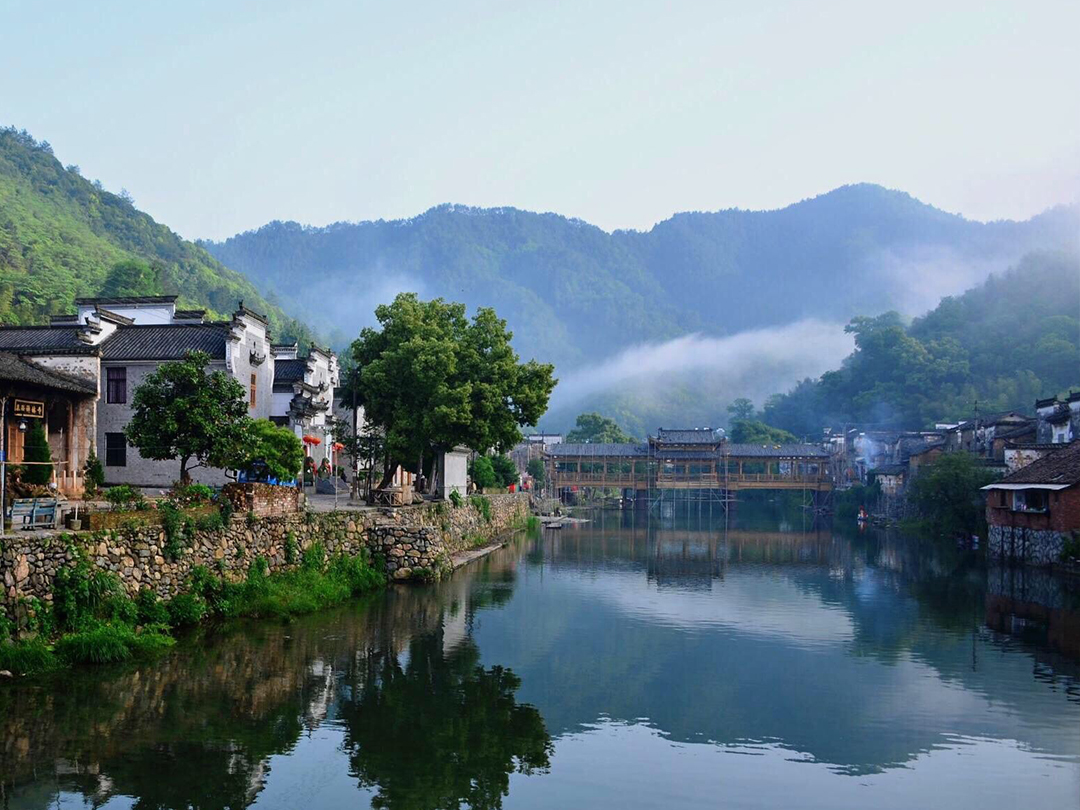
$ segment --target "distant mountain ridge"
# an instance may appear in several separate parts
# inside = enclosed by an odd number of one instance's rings
[[[309,329],[266,299],[246,277],[226,267],[199,246],[182,238],[135,207],[129,197],[111,193],[82,177],[74,164],[65,168],[53,154],[47,142],[37,142],[26,131],[0,127],[0,322],[8,324],[37,324],[47,322],[50,315],[72,312],[75,297],[101,294],[112,266],[124,260],[138,259],[156,268],[161,287],[153,292],[178,294],[182,306],[207,308],[213,317],[231,314],[241,299],[251,308],[267,315],[277,339],[310,338]]]
[[[1057,207],[1025,221],[975,222],[937,209],[901,192],[865,184],[846,186],[778,210],[680,213],[646,231],[606,231],[579,220],[509,208],[481,209],[445,204],[406,220],[339,223],[319,228],[278,221],[220,242],[201,243],[224,264],[242,272],[317,327],[336,323],[335,341],[345,343],[369,317],[374,305],[405,289],[496,308],[510,323],[519,352],[570,368],[635,343],[664,340],[692,332],[722,335],[810,318],[840,321],[897,308],[914,315],[932,308],[943,295],[959,293],[1035,250],[1075,250],[1080,219],[1076,207]]]

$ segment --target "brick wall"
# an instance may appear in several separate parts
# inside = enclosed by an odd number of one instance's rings
[[[258,517],[295,514],[299,511],[299,490],[294,487],[275,486],[261,483],[234,483],[223,486],[223,494],[228,497],[236,511],[243,514],[252,513]]]

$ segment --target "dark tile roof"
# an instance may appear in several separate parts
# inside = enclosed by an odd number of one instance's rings
[[[241,300],[236,314],[238,315],[242,314],[253,318],[259,321],[265,325],[269,324],[267,317],[259,313],[244,306]]]
[[[731,456],[762,458],[807,458],[828,459],[829,453],[817,445],[798,443],[790,444],[768,445],[740,443],[728,443],[725,448],[721,447],[721,452]]]
[[[553,457],[565,456],[600,457],[611,457],[615,456],[630,457],[646,457],[649,452],[648,445],[636,443],[617,444],[609,443],[564,443],[551,445],[546,452]]]
[[[92,354],[96,352],[96,347],[91,346],[80,339],[81,326],[43,326],[41,327],[0,327],[0,351],[31,354],[69,353]]]
[[[1046,421],[1051,424],[1062,424],[1071,420],[1071,411],[1067,404],[1062,403],[1058,405],[1054,411],[1046,417]]]
[[[97,387],[95,383],[81,378],[44,368],[14,354],[0,351],[0,381],[21,383],[89,395],[96,395]]]
[[[688,429],[666,429],[660,428],[657,432],[656,441],[674,444],[716,444],[720,439],[712,428]]]
[[[943,448],[945,443],[945,439],[925,439],[908,444],[903,447],[901,451],[901,457],[905,460],[913,456],[919,455],[935,448]]]
[[[1036,400],[1035,404],[1035,408],[1038,409],[1042,408],[1056,405],[1058,401],[1056,396],[1044,399]]]
[[[901,464],[888,464],[879,466],[868,471],[868,475],[900,475],[906,473],[906,467]]]
[[[114,305],[163,304],[175,303],[179,296],[173,295],[165,295],[161,296],[134,296],[75,298],[75,306],[94,306],[101,305],[105,306]]]
[[[297,358],[299,359],[275,359],[274,372],[275,383],[291,383],[303,380],[307,369],[307,359]]]
[[[116,332],[103,342],[101,352],[102,360],[170,360],[181,359],[190,351],[202,351],[219,360],[224,358],[226,341],[230,330],[226,324],[173,324],[169,325],[137,325],[118,328]]]
[[[1001,484],[1080,484],[1080,441],[1074,441],[1058,450],[1052,451],[1038,460],[997,482]]]
[[[995,438],[1006,439],[1014,439],[1021,436],[1028,435],[1034,435],[1036,431],[1036,426],[1034,422],[1025,424],[995,432]]]
[[[668,450],[659,451],[664,458],[719,458],[726,454],[731,457],[754,458],[803,458],[828,459],[828,453],[816,445],[802,444],[768,445],[727,443],[715,452]],[[644,458],[650,455],[649,445],[638,443],[619,444],[599,443],[561,443],[549,447],[546,452],[553,457],[633,457]]]

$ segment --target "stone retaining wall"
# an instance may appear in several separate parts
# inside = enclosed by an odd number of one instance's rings
[[[1052,565],[1060,562],[1061,556],[1067,537],[1065,533],[1048,529],[1036,529],[1019,526],[990,525],[988,533],[988,554],[991,559],[1040,566]]]
[[[14,618],[28,597],[52,601],[52,580],[57,570],[81,557],[97,568],[114,572],[131,595],[148,586],[165,599],[185,590],[192,568],[202,565],[235,580],[244,577],[257,557],[265,558],[271,571],[286,570],[298,563],[303,550],[320,541],[329,555],[367,552],[382,562],[388,575],[397,581],[422,576],[440,576],[450,570],[452,554],[490,541],[527,520],[529,504],[527,493],[484,496],[490,505],[490,522],[468,501],[456,508],[447,502],[369,511],[307,512],[263,517],[235,514],[226,529],[197,532],[175,560],[166,559],[164,530],[156,526],[38,537],[9,536],[0,541],[0,610]],[[290,537],[295,544],[295,562],[287,562]]]

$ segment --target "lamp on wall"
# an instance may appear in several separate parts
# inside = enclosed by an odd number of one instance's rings
[[[27,432],[28,426],[26,420],[22,418],[18,426],[18,430],[23,433]]]

